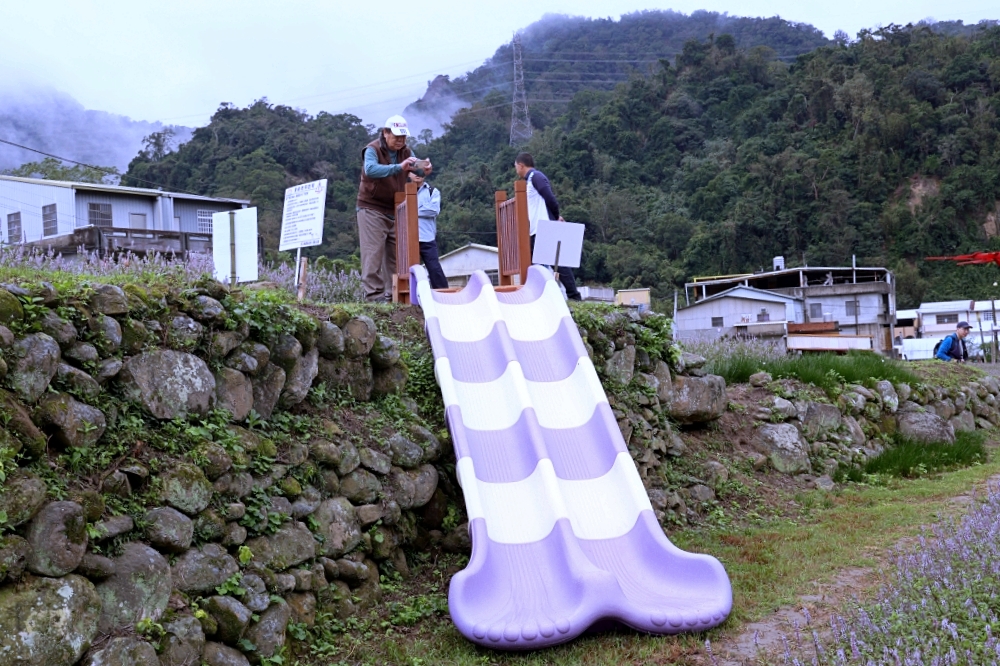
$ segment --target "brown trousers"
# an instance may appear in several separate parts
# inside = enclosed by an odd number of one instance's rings
[[[394,217],[370,209],[360,208],[357,212],[359,239],[361,259],[361,276],[366,301],[391,300],[392,294],[392,276],[396,269],[396,238]]]

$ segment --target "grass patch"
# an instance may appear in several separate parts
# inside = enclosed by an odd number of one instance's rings
[[[872,475],[878,474],[906,478],[914,478],[935,472],[984,463],[987,457],[985,446],[986,433],[982,431],[975,432],[958,432],[954,444],[942,443],[923,444],[898,436],[895,439],[892,446],[879,455],[868,460],[864,468],[864,473]]]
[[[884,379],[895,383],[918,383],[921,379],[902,363],[868,352],[853,352],[843,355],[826,353],[806,354],[799,356],[779,356],[761,353],[752,347],[735,348],[731,354],[721,354],[709,360],[706,369],[709,373],[721,375],[728,383],[746,383],[751,375],[763,371],[770,373],[774,379],[792,378],[818,386],[831,395],[844,383],[871,384]]]

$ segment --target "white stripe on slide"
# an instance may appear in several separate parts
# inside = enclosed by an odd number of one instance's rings
[[[557,283],[552,279],[548,279],[540,297],[532,302],[520,304],[510,304],[499,302],[499,307],[511,338],[518,341],[529,342],[547,340],[555,334],[562,319],[571,315]]]
[[[441,328],[442,336],[447,340],[457,342],[475,342],[487,337],[497,321],[505,321],[511,339],[528,342],[547,340],[555,334],[562,319],[570,314],[558,286],[553,280],[549,280],[539,298],[527,304],[506,304],[499,302],[492,287],[484,287],[474,301],[466,304],[446,304],[435,301],[428,283],[421,281],[418,287],[420,303],[426,318],[437,317]]]
[[[428,281],[421,281],[418,287],[420,302],[425,318],[437,317],[443,337],[448,341],[461,342],[474,342],[487,337],[497,321],[503,317],[494,291],[491,286],[482,288],[476,299],[468,303],[455,305],[436,302]]]
[[[550,459],[541,460],[532,474],[523,480],[509,483],[490,483],[476,479],[472,458],[464,457],[458,461],[457,473],[463,489],[469,520],[485,518],[489,539],[497,543],[524,544],[539,541],[551,532],[557,520],[567,517],[577,538],[590,540],[616,538],[626,534],[633,528],[641,512],[652,508],[635,467],[628,453],[621,452],[616,458],[614,465],[606,474],[594,479],[568,481],[557,478]]]
[[[512,361],[500,377],[490,382],[461,382],[453,378],[448,357],[440,357],[435,364],[435,372],[446,408],[453,405],[460,407],[463,425],[469,429],[494,431],[509,428],[516,423],[525,408],[534,407],[540,426],[551,429],[564,429],[582,426],[590,420],[598,404],[606,403],[607,399],[590,358],[580,358],[572,374],[565,379],[553,382],[538,382],[526,380],[519,362]]]

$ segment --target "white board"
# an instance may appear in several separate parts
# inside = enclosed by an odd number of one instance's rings
[[[542,220],[538,222],[532,259],[533,264],[555,265],[572,268],[580,266],[585,225],[576,223],[546,220]],[[557,244],[559,248],[558,263],[556,259]]]
[[[322,236],[327,184],[327,179],[322,179],[286,189],[284,204],[279,250],[283,251],[322,244]]]
[[[258,280],[258,244],[257,207],[232,211],[235,215],[236,261],[236,271],[237,283],[254,281]],[[232,279],[230,221],[230,210],[213,214],[213,227],[212,242],[215,280],[228,284]]]

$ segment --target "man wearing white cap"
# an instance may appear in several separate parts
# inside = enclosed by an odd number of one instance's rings
[[[403,191],[410,171],[422,176],[430,174],[432,167],[429,160],[418,160],[406,145],[406,139],[410,134],[405,119],[397,115],[387,119],[377,139],[368,144],[362,151],[363,165],[357,202],[357,214],[361,260],[361,275],[366,301],[391,300],[391,277],[396,271],[395,203],[395,193]]]

